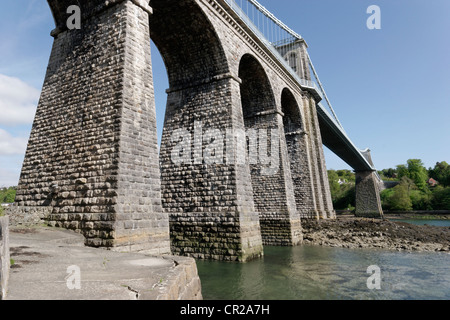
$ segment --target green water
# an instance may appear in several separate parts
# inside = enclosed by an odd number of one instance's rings
[[[330,248],[315,246],[300,246],[298,247],[265,247],[265,258],[245,264],[204,261],[197,262],[202,285],[204,300],[339,300],[381,299],[400,300],[431,299],[450,300],[450,255],[445,253],[410,253],[375,250]],[[381,268],[381,290],[368,290],[367,285],[368,276],[367,268],[373,264]]]

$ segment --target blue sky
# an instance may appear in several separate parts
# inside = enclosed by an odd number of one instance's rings
[[[341,123],[356,146],[362,149],[370,147],[376,167],[380,169],[394,167],[411,158],[422,159],[428,168],[440,160],[450,162],[449,140],[450,131],[450,0],[259,0],[263,5],[289,26],[304,37],[309,46],[309,52]],[[55,24],[45,0],[3,0],[0,15],[0,186],[16,185],[18,180],[35,110],[43,82],[53,40],[49,35]],[[167,77],[163,62],[156,48],[152,47],[159,134],[162,129],[166,99]],[[381,30],[369,30],[365,24],[370,15],[365,12],[370,5],[378,5],[381,9]],[[327,166],[330,169],[350,168],[326,149]]]

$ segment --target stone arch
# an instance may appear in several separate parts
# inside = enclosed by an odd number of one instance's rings
[[[276,110],[276,106],[275,97],[268,77],[264,69],[255,57],[249,54],[245,54],[241,59],[239,66],[239,77],[242,81],[241,88],[241,97],[244,120],[247,120],[263,112],[267,112],[272,110]]]
[[[240,88],[242,113],[247,136],[248,150],[254,201],[256,209],[259,213],[262,239],[265,245],[297,245],[301,239],[300,222],[297,216],[292,184],[287,159],[287,153],[281,114],[277,108],[276,101],[270,81],[264,69],[255,57],[246,53],[241,59],[239,67],[239,77],[242,82]]]
[[[160,155],[162,206],[169,215],[170,226],[171,249],[174,254],[186,255],[201,259],[234,260],[245,261],[259,256],[263,253],[258,217],[251,200],[251,191],[242,186],[241,179],[249,181],[249,172],[229,161],[227,152],[234,149],[234,141],[228,140],[228,129],[240,127],[234,115],[234,97],[239,80],[230,74],[228,61],[216,30],[203,8],[194,0],[153,0],[149,3],[153,9],[153,14],[150,18],[150,27],[151,37],[161,54],[167,70],[170,87],[167,91],[168,95]]]
[[[153,14],[150,18],[150,30],[151,36],[163,59],[167,71],[170,87],[167,91],[168,96],[161,147],[160,158],[162,178],[163,207],[170,212],[185,213],[203,212],[208,206],[208,210],[216,210],[213,204],[202,201],[207,195],[209,188],[196,182],[187,184],[181,181],[198,181],[191,176],[192,170],[201,168],[197,175],[198,180],[214,177],[215,172],[210,172],[211,168],[204,165],[202,146],[198,147],[199,140],[205,129],[210,128],[222,130],[218,120],[229,112],[229,106],[225,103],[218,107],[218,98],[222,93],[219,87],[229,69],[225,53],[219,38],[213,26],[206,15],[195,0],[151,0],[150,5],[153,10]],[[179,165],[173,163],[173,151],[179,144],[178,140],[174,141],[174,134],[183,129],[192,139],[186,143],[186,161]],[[184,190],[181,195],[178,190]],[[192,141],[197,138],[197,142]]]
[[[226,57],[220,40],[213,26],[206,15],[194,0],[151,0],[150,5],[154,11],[150,19],[150,27],[151,37],[160,52],[166,67],[171,89],[174,90],[212,80],[216,76],[227,73],[229,69]]]
[[[288,88],[284,88],[281,95],[281,107],[283,114],[283,123],[287,149],[291,172],[297,209],[302,218],[310,218],[316,216],[315,209],[315,199],[311,177],[311,172],[308,159],[308,148],[307,135],[305,131],[304,121],[301,109],[294,95]]]
[[[287,88],[283,88],[281,96],[281,108],[284,115],[283,120],[284,128],[286,133],[299,131],[303,131],[304,129],[303,123],[303,119],[299,105],[291,91]]]

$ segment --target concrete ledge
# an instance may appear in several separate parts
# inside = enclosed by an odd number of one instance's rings
[[[87,247],[83,246],[84,240],[83,236],[68,230],[42,227],[30,228],[19,227],[10,229],[10,237],[11,257],[16,261],[11,270],[8,295],[7,300],[193,300],[202,298],[200,281],[197,272],[195,260],[191,258],[169,256],[155,257],[134,253],[124,253]],[[80,286],[76,288],[77,278]]]
[[[10,263],[9,240],[9,219],[6,215],[6,217],[0,217],[0,268],[1,266],[0,273],[0,301],[6,298],[8,288],[8,284],[10,268]]]
[[[184,258],[175,257],[175,267],[169,271],[167,279],[161,283],[160,291],[155,300],[202,300],[201,287],[201,283],[197,271],[197,267],[194,259],[188,258]],[[152,300],[143,295],[142,300]]]

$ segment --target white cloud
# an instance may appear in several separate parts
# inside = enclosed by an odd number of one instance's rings
[[[33,121],[40,94],[40,91],[27,84],[19,79],[0,74],[0,125],[4,125],[11,126],[23,124],[31,124]]]
[[[18,168],[13,170],[13,169],[8,170],[2,169],[0,167],[0,188],[13,186],[17,186],[20,176],[20,167]]]
[[[19,137],[15,137],[6,131],[0,128],[0,155],[4,156],[19,155],[25,155],[28,140],[27,138]]]

